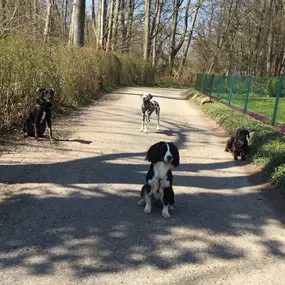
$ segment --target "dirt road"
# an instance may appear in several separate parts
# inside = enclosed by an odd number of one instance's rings
[[[74,140],[52,144],[47,141],[20,140],[0,156],[0,285],[37,284],[85,284],[143,284],[160,285],[221,284],[285,284],[285,230],[276,218],[274,212],[268,205],[266,198],[260,195],[261,184],[253,185],[250,179],[256,175],[248,171],[246,163],[233,161],[230,155],[224,152],[225,136],[219,129],[213,130],[214,124],[202,114],[198,107],[187,102],[181,97],[180,90],[139,88],[124,88],[118,90],[98,103],[75,113],[67,119],[61,120],[54,127],[56,136],[62,128],[67,136]],[[176,195],[176,207],[170,219],[162,218],[160,210],[155,208],[152,214],[146,215],[137,203],[148,165],[143,159],[148,146],[160,140],[173,141],[180,148],[181,165],[174,173],[174,187]],[[140,101],[139,94],[144,91],[152,92],[161,105],[161,130],[156,132],[154,116],[147,134],[140,132]]]

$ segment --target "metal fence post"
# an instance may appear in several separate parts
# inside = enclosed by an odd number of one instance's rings
[[[272,121],[271,123],[273,127],[275,124],[277,113],[279,101],[283,83],[283,77],[281,77],[283,76],[279,77],[276,93],[276,96],[275,103],[273,112]]]
[[[220,90],[221,92],[220,88],[221,90],[221,80],[222,82],[221,77],[222,79],[221,75],[219,75],[218,86],[218,90],[217,99],[219,99],[220,95]]]
[[[253,75],[249,75],[248,81],[248,85],[246,95],[244,108],[244,112],[246,112],[248,103],[249,96],[251,88],[252,76]]]
[[[231,101],[233,92],[234,84],[235,76],[233,75],[231,75],[230,88],[230,90],[228,99],[228,103],[229,107],[231,105]]]
[[[213,73],[211,77],[210,86],[209,97],[212,97],[212,91],[214,79],[215,75]]]
[[[204,74],[204,80],[203,89],[202,93],[205,94],[206,85],[207,79],[207,74]]]
[[[196,82],[195,87],[196,91],[200,91],[201,78],[201,74],[198,73],[196,77]]]
[[[198,91],[201,92],[202,90],[203,76],[203,74],[199,74],[199,80],[198,89],[199,87]]]

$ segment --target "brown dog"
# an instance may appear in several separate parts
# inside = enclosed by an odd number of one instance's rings
[[[241,158],[241,160],[245,160],[247,155],[248,155],[249,149],[247,137],[248,138],[250,137],[250,133],[247,129],[243,129],[239,128],[236,132],[235,135],[229,138],[226,145],[225,151],[229,152],[229,150],[232,154],[235,160],[237,160],[239,155]]]

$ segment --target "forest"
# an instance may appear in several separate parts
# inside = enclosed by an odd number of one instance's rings
[[[53,86],[57,91],[57,101],[63,105],[77,105],[94,96],[107,86],[122,84],[152,84],[156,82],[171,82],[177,84],[190,85],[194,83],[197,73],[233,74],[269,77],[283,75],[285,60],[284,53],[285,29],[283,24],[285,20],[285,0],[171,0],[144,0],[7,0],[0,0],[0,116],[1,126],[6,125],[21,112],[23,105],[28,107],[33,98],[34,90],[39,86]]]

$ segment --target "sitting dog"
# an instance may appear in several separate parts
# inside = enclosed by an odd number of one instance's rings
[[[163,206],[162,213],[162,217],[170,217],[169,211],[172,207],[174,203],[174,192],[172,186],[173,181],[172,168],[179,166],[180,161],[179,152],[176,146],[173,143],[159,142],[150,147],[147,153],[146,159],[151,163],[150,167],[146,175],[146,182],[143,186],[141,190],[141,199],[139,202],[140,206],[145,204],[144,212],[148,214],[151,213],[151,204],[152,200],[161,202]]]
[[[37,102],[35,106],[30,110],[25,119],[24,124],[23,130],[24,134],[24,137],[29,136],[35,137],[36,140],[38,140],[38,137],[42,137],[46,129],[46,124],[48,127],[50,140],[53,140],[51,125],[51,116],[52,100],[54,93],[53,89],[49,88],[37,88],[38,96]]]
[[[153,97],[151,94],[147,93],[142,93],[141,95],[142,103],[141,107],[142,117],[142,123],[140,131],[148,132],[147,131],[147,126],[150,122],[150,118],[151,114],[155,111],[156,112],[157,122],[157,130],[159,130],[160,109],[160,107],[157,101],[151,100]]]
[[[247,137],[248,138],[250,137],[250,133],[247,129],[243,129],[239,128],[236,132],[235,135],[229,138],[226,145],[225,151],[230,151],[233,155],[234,159],[237,160],[239,155],[241,158],[241,160],[245,160],[246,159],[246,155],[248,155],[249,149]]]

